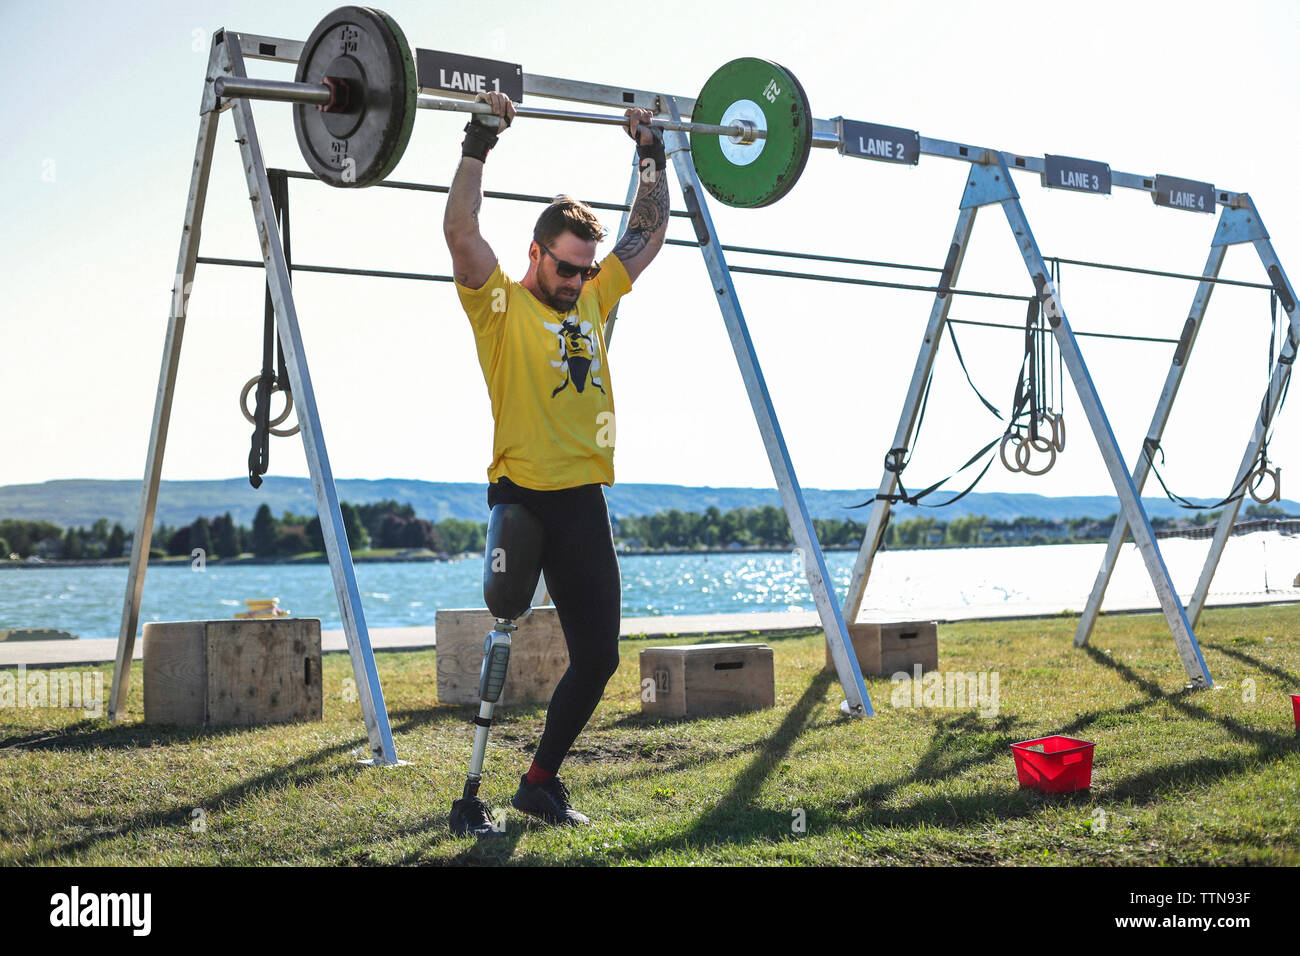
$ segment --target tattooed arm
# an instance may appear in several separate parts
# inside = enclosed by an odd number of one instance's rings
[[[497,258],[490,246],[481,235],[479,227],[479,212],[483,203],[482,184],[483,163],[470,157],[462,157],[448,194],[443,223],[444,235],[451,253],[453,274],[456,281],[467,288],[478,289],[487,281],[496,266]]]
[[[635,282],[640,274],[656,256],[664,243],[669,216],[669,194],[667,184],[666,170],[656,172],[652,182],[642,180],[629,216],[627,228],[613,250],[624,266],[631,281]]]
[[[659,252],[664,242],[669,216],[669,195],[667,183],[667,169],[655,169],[656,161],[642,160],[640,184],[629,215],[627,228],[612,251],[620,259],[633,283]],[[641,128],[642,124],[648,124],[652,114],[646,109],[634,109],[626,111],[629,118],[628,132],[645,150],[654,140],[650,130]],[[655,147],[658,151],[658,163],[663,161],[662,145]]]

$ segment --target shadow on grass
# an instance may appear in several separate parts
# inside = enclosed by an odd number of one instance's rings
[[[1191,718],[1217,724],[1238,739],[1261,748],[1271,748],[1283,741],[1290,742],[1290,738],[1285,738],[1275,733],[1256,729],[1231,718],[1215,714],[1194,702],[1197,695],[1214,692],[1203,690],[1182,690],[1168,694],[1155,682],[1138,674],[1135,670],[1090,646],[1086,646],[1082,649],[1095,661],[1113,670],[1125,681],[1135,686],[1148,697],[1148,703],[1164,702]]]
[[[749,765],[736,776],[728,792],[696,818],[688,830],[671,836],[627,847],[627,856],[648,857],[662,851],[706,844],[746,843],[779,835],[781,827],[788,827],[788,820],[777,813],[755,813],[746,811],[771,774],[790,753],[796,743],[812,726],[815,712],[822,706],[828,689],[836,679],[833,671],[820,671],[812,680],[808,687],[770,736],[744,748],[758,751]],[[608,859],[576,857],[571,863],[608,863]],[[702,762],[698,757],[691,757],[683,768],[697,766]]]
[[[282,767],[270,770],[214,793],[202,795],[196,793],[193,798],[178,802],[173,799],[171,806],[138,812],[107,826],[99,813],[86,814],[78,819],[61,819],[53,825],[59,829],[86,832],[84,836],[25,854],[18,859],[22,864],[63,863],[65,857],[82,853],[108,841],[129,835],[141,838],[149,831],[160,829],[179,831],[190,828],[192,809],[199,807],[211,814],[232,809],[248,798],[289,782],[299,786],[311,785],[348,773],[355,773],[365,768],[331,763],[327,766],[319,766],[328,758],[349,752],[356,744],[343,743],[322,749]]]
[[[1266,663],[1239,650],[1221,645],[1209,643],[1202,641],[1200,647],[1212,649],[1227,656],[1238,660],[1296,687],[1300,687],[1300,677],[1278,666]]]
[[[610,787],[636,780],[658,777],[697,769],[707,764],[728,760],[761,750],[766,741],[758,740],[742,744],[706,755],[691,753],[677,761],[629,770],[621,770],[593,778],[589,785],[594,788]],[[629,758],[648,759],[643,749],[639,754],[628,753]]]
[[[926,794],[905,807],[889,808],[881,805],[905,786],[944,782],[995,760],[1009,760],[1008,744],[1026,735],[1021,718],[1001,717],[989,722],[968,713],[941,718],[911,773],[874,785],[826,810],[809,809],[808,826],[822,832],[839,827],[906,827],[927,824],[958,828],[1027,817],[1069,805],[1087,806],[1094,798],[1089,791],[1049,797],[1004,786],[988,786],[971,792]],[[789,839],[789,819],[780,811],[752,807],[773,772],[811,730],[836,724],[820,714],[835,673],[821,670],[769,735],[710,756],[688,755],[673,763],[611,775],[597,786],[616,786],[620,780],[690,770],[704,763],[753,754],[728,791],[678,832],[627,845],[623,858],[650,858],[658,853]],[[1251,772],[1292,755],[1300,745],[1290,736],[1261,731],[1200,705],[1202,691],[1165,692],[1157,683],[1088,646],[1085,652],[1139,690],[1145,699],[1081,714],[1058,732],[1079,735],[1109,715],[1138,715],[1164,702],[1192,720],[1213,723],[1253,750],[1219,757],[1199,757],[1122,776],[1105,786],[1105,797],[1148,804],[1204,783]],[[77,838],[17,857],[23,863],[57,862],[123,836],[188,827],[193,806],[223,812],[287,783],[307,787],[363,768],[338,762],[339,757],[367,743],[362,734],[352,740],[329,746],[206,796],[109,822],[93,813],[54,822],[58,831],[78,833]],[[0,740],[0,749],[41,751],[147,747],[158,741],[181,744],[198,739],[233,738],[267,729],[174,727],[85,720],[57,730],[35,729]],[[528,825],[524,824],[489,842],[469,842],[452,858],[436,862],[463,865],[491,865],[509,862]],[[423,836],[422,846],[405,854],[400,863],[420,863],[429,847],[446,847],[449,801],[424,820],[386,835],[385,840]],[[395,735],[472,717],[473,707],[438,706],[392,712]],[[348,842],[311,848],[345,865],[374,863],[373,854]],[[670,723],[633,712],[605,726],[635,730]],[[576,856],[567,863],[609,863],[611,858]],[[520,720],[538,716],[543,710],[535,706],[516,713]],[[1246,659],[1240,652],[1214,648]]]
[[[991,722],[968,712],[939,720],[913,771],[897,779],[868,787],[831,810],[808,812],[808,828],[861,827],[914,827],[921,824],[958,828],[1030,816],[1065,806],[1089,806],[1094,798],[1092,790],[1051,796],[997,785],[968,793],[943,792],[927,795],[903,808],[888,808],[880,805],[908,785],[939,783],[1000,759],[1010,763],[1009,745],[1027,734],[1021,718],[1002,716]],[[1252,750],[1222,757],[1199,757],[1175,764],[1146,769],[1119,779],[1106,787],[1106,797],[1146,805],[1205,782],[1256,771],[1261,765],[1283,760],[1300,746],[1291,736],[1261,731],[1196,704],[1193,691],[1164,692],[1159,685],[1093,648],[1084,648],[1094,661],[1112,669],[1146,696],[1125,706],[1084,713],[1057,732],[1076,736],[1106,716],[1139,714],[1164,701],[1190,719],[1214,723]],[[770,739],[755,745],[759,752],[729,792],[685,830],[664,838],[627,847],[627,856],[641,859],[665,851],[784,838],[787,821],[769,812],[745,812],[776,763],[786,756],[799,736],[810,728],[810,710],[824,695],[831,676],[826,674],[815,680]],[[697,757],[678,766],[684,770],[700,762]],[[624,719],[625,725],[638,726],[637,719]],[[653,768],[647,774],[665,773],[665,768]]]
[[[446,861],[436,861],[436,865],[495,866],[509,862],[524,831],[519,825],[511,826],[507,825],[506,831],[500,835],[476,840],[472,838],[455,838],[464,842],[464,847],[457,855]],[[418,862],[418,857],[408,856],[402,862]]]
[[[448,799],[445,806],[440,808],[431,807],[429,816],[418,824],[386,830],[383,836],[384,843],[394,843],[408,837],[424,836],[424,842],[417,848],[404,853],[394,865],[440,865],[491,866],[503,864],[510,860],[524,831],[517,823],[508,818],[504,832],[479,839],[469,836],[456,836],[451,833],[449,818],[452,802]],[[317,853],[342,865],[379,865],[380,861],[367,849],[346,852],[355,842],[349,841],[321,845],[316,848]],[[460,846],[460,852],[448,859],[428,860],[426,851],[430,848],[452,841]]]
[[[417,849],[406,854],[400,861],[404,864],[415,864],[465,866],[496,866],[511,863],[517,846],[525,833],[535,829],[551,829],[550,825],[530,818],[515,811],[506,820],[505,830],[500,834],[480,839],[451,835],[446,814],[437,817],[422,829],[430,833],[429,838]],[[449,843],[459,847],[459,851],[447,860],[426,860],[426,850]]]
[[[820,672],[771,736],[712,756],[709,760],[723,760],[751,751],[760,751],[748,768],[737,777],[729,793],[695,823],[691,833],[636,849],[632,853],[650,855],[657,851],[717,831],[731,833],[733,839],[746,841],[772,833],[772,816],[766,813],[761,821],[756,819],[748,832],[736,833],[735,808],[744,808],[761,789],[765,780],[788,754],[800,736],[811,727],[810,716],[821,703],[834,677],[833,672]],[[531,828],[545,825],[515,816],[503,836],[468,844],[454,858],[437,863],[456,865],[498,865],[510,862],[518,841]],[[405,832],[426,832],[430,836],[419,848],[406,854],[402,863],[421,863],[429,849],[458,839],[449,833],[445,814]],[[634,776],[662,774],[701,766],[702,758],[692,755],[670,767],[659,767],[628,774],[616,774],[594,786],[607,786]],[[613,724],[643,728],[661,721],[636,714],[617,720]],[[573,864],[596,863],[607,866],[609,859],[576,857],[565,862]],[[569,756],[581,756],[581,748],[576,748]]]
[[[613,786],[631,781],[692,770],[707,764],[724,761],[762,750],[767,742],[765,738],[740,743],[705,754],[690,750],[690,745],[680,740],[667,741],[658,745],[642,744],[617,746],[605,745],[599,748],[631,759],[654,760],[657,754],[683,750],[688,752],[674,762],[656,761],[650,766],[635,768],[618,767],[607,774],[590,779],[589,785],[597,788]],[[642,731],[657,728],[681,728],[683,735],[689,737],[691,727],[701,722],[715,726],[718,719],[751,717],[752,711],[717,717],[702,718],[698,716],[670,717],[631,712],[601,725],[602,730]],[[803,727],[800,733],[835,724],[840,719],[822,720],[815,718]],[[835,679],[834,671],[818,672],[823,689]],[[575,747],[566,760],[576,756],[579,763],[593,762],[583,759],[583,748]]]
[[[460,722],[472,725],[477,714],[479,704],[470,705],[437,704],[427,707],[396,710],[390,711],[390,720],[395,723],[399,718],[408,719],[420,725],[434,726],[440,724]],[[540,720],[545,718],[545,704],[528,704],[498,706],[493,713],[493,725],[508,725],[512,723]]]
[[[1010,792],[1000,787],[963,795],[939,794],[918,801],[904,809],[892,810],[874,807],[906,784],[936,782],[991,760],[1009,758],[1008,748],[1018,735],[1001,733],[1012,726],[1002,718],[991,729],[968,714],[940,726],[914,772],[906,778],[867,788],[852,802],[867,807],[857,815],[824,821],[829,824],[881,827],[914,826],[921,823],[952,826],[1018,818],[1063,805],[1089,803],[1090,791],[1048,796],[1025,790]],[[1084,647],[1086,653],[1136,687],[1146,696],[1123,707],[1084,713],[1057,731],[1064,735],[1080,735],[1105,716],[1138,714],[1165,702],[1193,720],[1212,722],[1254,750],[1218,758],[1198,758],[1175,764],[1146,769],[1118,779],[1104,789],[1108,798],[1150,805],[1170,793],[1184,793],[1189,786],[1253,771],[1261,764],[1281,760],[1298,748],[1292,737],[1259,730],[1214,713],[1194,702],[1193,691],[1164,692],[1159,685],[1094,648]],[[978,734],[987,740],[967,757],[943,764],[952,730]]]
[[[911,773],[893,780],[869,786],[837,808],[848,812],[860,807],[860,812],[823,820],[828,825],[890,826],[921,823],[969,825],[989,820],[995,804],[1007,798],[1007,792],[999,788],[955,796],[945,793],[920,801],[903,810],[891,810],[880,806],[897,792],[910,785],[939,783],[996,760],[1010,759],[1009,745],[1024,737],[1021,718],[1000,716],[991,721],[977,717],[973,712],[938,720],[928,745]],[[1027,794],[1013,793],[1011,801],[1024,803],[1027,812],[1033,809],[1032,802],[1025,803]]]
[[[98,812],[71,819],[61,819],[52,824],[56,829],[83,832],[84,836],[17,857],[23,863],[59,862],[66,856],[81,853],[126,834],[140,838],[154,829],[189,829],[192,809],[199,807],[211,814],[235,809],[246,800],[290,783],[301,789],[345,775],[373,772],[353,759],[341,763],[337,758],[369,755],[368,739],[361,735],[323,748],[210,794],[195,793],[193,797],[160,809],[143,810],[107,826]],[[218,728],[110,724],[105,720],[79,722],[70,729],[77,733],[33,731],[30,741],[18,740],[10,748],[37,751],[84,751],[108,747],[148,749],[152,743],[160,741],[170,744],[235,737],[267,731],[266,726]],[[462,716],[450,708],[439,708],[401,712],[399,719],[391,720],[393,735],[397,736]]]
[[[155,745],[182,744],[198,740],[221,741],[263,732],[269,727],[288,728],[314,722],[299,722],[270,725],[205,727],[200,725],[146,724],[141,722],[117,723],[101,718],[93,720],[85,720],[57,729],[46,728],[34,729],[25,735],[8,737],[0,741],[0,750],[43,751],[83,751],[148,748]]]
[[[281,728],[328,725],[327,721],[299,721],[273,724],[212,726],[134,722],[114,723],[105,718],[83,720],[58,728],[31,728],[22,733],[0,737],[0,750],[45,751],[80,751],[147,748],[154,745],[182,744],[198,740],[221,742]],[[395,736],[408,729],[437,727],[442,724],[458,722],[472,723],[476,708],[445,705],[435,705],[427,708],[389,710],[389,723]],[[542,712],[529,709],[509,715],[524,720],[539,716]],[[358,714],[355,723],[360,724],[362,718]],[[357,747],[367,742],[358,739]]]

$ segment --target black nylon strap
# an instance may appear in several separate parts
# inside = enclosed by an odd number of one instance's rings
[[[939,504],[922,504],[921,500],[934,492],[947,482],[979,460],[982,456],[991,451],[1002,441],[1003,436],[999,436],[978,451],[964,464],[950,475],[914,494],[908,493],[900,477],[897,482],[900,493],[885,495],[879,494],[857,505],[847,506],[850,510],[867,506],[876,500],[884,500],[894,503],[905,503],[913,506],[934,507],[943,507],[961,499],[971,492],[991,466],[994,456],[991,455],[983,470],[967,488],[955,496]]]
[[[867,506],[876,500],[884,500],[893,503],[903,503],[918,507],[944,507],[961,499],[972,491],[987,472],[995,456],[991,455],[983,468],[970,485],[958,494],[939,504],[923,504],[921,500],[934,492],[995,448],[1005,436],[1001,435],[975,453],[968,461],[950,475],[913,494],[909,494],[900,476],[911,460],[907,448],[893,448],[885,456],[884,466],[886,470],[897,475],[897,494],[879,494],[857,505],[847,506],[850,510]],[[987,409],[1001,421],[1001,414],[979,391],[972,380],[957,342],[952,324],[946,323],[956,356],[971,387]],[[916,446],[925,417],[933,376],[933,367],[927,380],[912,440],[912,448]],[[957,249],[954,245],[954,254],[949,256],[951,263]]]
[[[900,475],[910,462],[910,456],[906,447],[890,449],[884,460],[884,468],[888,471]],[[913,428],[912,443],[914,448],[919,438],[928,406],[928,400],[933,379],[933,367],[924,389],[915,427]],[[899,488],[903,487],[899,479]]]
[[[1000,420],[1002,416],[999,410],[985,398],[974,384],[957,341],[954,328],[951,322],[946,322],[946,326],[956,356],[968,383],[976,395],[987,409]]]
[[[1027,300],[1027,309],[1025,329],[1024,354],[1008,423],[1007,435],[1027,425],[1020,420],[1027,419],[1028,434],[1031,440],[1037,439],[1037,421],[1043,410],[1040,393],[1037,385],[1039,376],[1038,346],[1035,337],[1040,333],[1040,305],[1037,298]]]
[[[1226,497],[1217,502],[1207,505],[1198,505],[1170,490],[1155,464],[1154,452],[1159,450],[1163,464],[1165,455],[1157,442],[1148,437],[1144,442],[1143,453],[1148,458],[1151,472],[1156,478],[1169,500],[1188,510],[1209,510],[1216,509],[1243,498],[1250,480],[1256,472],[1254,468],[1247,471]]]
[[[1049,406],[1061,417],[1064,412],[1064,368],[1063,357],[1053,335],[1052,344],[1055,357],[1055,382]],[[1059,259],[1052,259],[1052,273],[1053,289],[1059,297],[1060,291],[1060,263]]]
[[[1262,433],[1258,457],[1252,467],[1248,469],[1226,497],[1210,505],[1196,505],[1186,498],[1171,491],[1156,466],[1154,453],[1159,450],[1162,465],[1165,459],[1158,442],[1150,438],[1144,442],[1143,451],[1157,480],[1168,499],[1189,510],[1212,510],[1244,498],[1252,479],[1262,470],[1268,467],[1268,440],[1273,421],[1283,406],[1289,391],[1290,375],[1286,376],[1275,410],[1270,407],[1273,375],[1279,366],[1291,366],[1295,359],[1295,344],[1292,339],[1288,320],[1282,347],[1278,349],[1278,310],[1279,296],[1275,290],[1270,292],[1270,335],[1268,365],[1268,378],[1260,410]]]
[[[287,176],[281,171],[280,196],[280,216],[282,236],[282,242],[288,273],[292,283],[292,256],[290,226],[289,195]],[[277,332],[276,340],[277,352],[277,375],[276,384],[287,393],[290,389],[290,382],[287,371],[282,343]]]
[[[1025,329],[1024,352],[1007,430],[980,449],[952,474],[915,493],[909,493],[900,476],[910,461],[909,449],[891,448],[885,458],[885,470],[896,475],[897,493],[877,494],[867,501],[847,507],[851,510],[864,507],[878,500],[921,507],[942,508],[959,501],[972,491],[987,473],[997,455],[995,450],[1005,437],[1017,431],[1019,420],[1028,416],[1027,427],[1031,441],[1038,438],[1037,422],[1047,407],[1043,404],[1052,370],[1048,344],[1043,338],[1051,333],[1041,324],[1042,312],[1039,297],[1027,298]],[[926,504],[921,501],[986,455],[988,459],[971,484],[952,497],[938,504]],[[974,384],[957,341],[953,325],[949,322],[947,327],[957,359],[970,386],[985,407],[1001,421],[1002,417],[998,409],[982,395]],[[925,415],[933,374],[932,370],[924,391],[912,442],[915,447]],[[955,266],[955,245],[949,259],[949,266]]]
[[[265,286],[262,370],[256,389],[254,417],[255,423],[248,461],[249,482],[254,489],[260,487],[263,475],[269,470],[270,402],[272,391],[277,382],[287,391],[288,377],[282,348],[276,332],[275,314],[268,276]],[[292,258],[288,219],[288,179],[283,170],[270,170],[268,176],[273,209],[282,233],[282,246],[288,270],[292,271]]]

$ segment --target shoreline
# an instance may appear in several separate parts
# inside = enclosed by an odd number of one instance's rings
[[[767,641],[823,629],[817,611],[751,611],[623,617],[620,622],[620,641],[683,639],[695,637]],[[20,666],[31,669],[112,663],[116,657],[118,638],[73,638],[67,639],[19,640],[0,641],[0,668]],[[864,611],[859,622],[932,621],[942,626],[959,623],[1058,619],[1078,616],[1079,610],[1043,602],[1015,607],[989,605],[957,607],[908,608],[893,612]],[[397,627],[367,628],[374,653],[437,650],[436,625],[412,625]],[[1283,593],[1277,591],[1212,595],[1206,610],[1281,608],[1300,604],[1300,592]],[[1161,615],[1161,609],[1153,601],[1137,600],[1101,612],[1103,616]],[[344,631],[334,627],[321,629],[322,654],[350,654]],[[132,660],[142,660],[144,644],[141,633],[136,636]]]
[[[617,557],[765,554],[790,555],[797,548],[793,544],[787,547],[758,546],[723,549],[714,548],[642,549],[616,549]],[[25,559],[0,561],[0,569],[11,568],[39,569],[44,568],[113,567],[130,568],[130,558],[106,559],[43,559],[36,563]],[[1083,541],[1063,541],[1032,544],[1025,542],[1002,542],[998,543],[893,547],[880,547],[878,551],[926,551],[1019,547],[1039,547],[1044,545],[1105,543],[1105,538]],[[475,552],[453,555],[369,556],[356,553],[352,555],[352,563],[454,563],[459,561],[481,559],[483,554]],[[328,564],[328,559],[322,555],[302,558],[288,557],[265,558],[207,559],[206,566],[219,567]],[[152,559],[147,562],[148,567],[188,567],[195,559],[185,556],[163,559]],[[834,545],[822,547],[824,553],[858,551],[860,545]]]
[[[1034,543],[1022,541],[878,547],[878,553],[893,552],[967,550],[1106,544],[1107,537],[1059,540]],[[616,549],[618,557],[759,554],[791,554],[797,547],[792,544],[784,547],[754,546],[722,548]],[[455,555],[441,554],[369,555],[363,552],[353,552],[352,563],[451,563],[468,559],[481,559],[482,553],[468,552]],[[130,567],[130,558],[124,557],[103,559],[43,559],[35,563],[28,560],[0,560],[0,568]],[[242,557],[233,559],[213,558],[206,561],[207,566],[240,566],[328,564],[328,559],[322,554],[308,557]],[[188,555],[148,560],[148,567],[190,566],[194,559]],[[823,553],[858,551],[860,544],[822,546]],[[1177,537],[1193,539],[1206,536],[1202,534],[1177,532],[1157,532],[1157,539]],[[1242,530],[1234,529],[1233,536],[1270,529],[1251,528]]]
[[[1014,541],[896,546],[879,546],[878,553],[890,551],[922,551],[1104,544],[1109,538],[1101,536],[1092,538],[1040,541]],[[742,546],[726,548],[669,548],[665,549],[615,548],[618,556],[660,556],[758,554],[790,554],[798,549],[793,543],[785,546]],[[483,557],[479,551],[455,554],[412,551],[393,554],[372,555],[365,552],[352,552],[352,563],[405,563],[454,562]],[[0,560],[0,569],[15,568],[130,567],[130,557],[117,558]],[[328,558],[319,552],[307,556],[215,558],[208,559],[205,563],[215,566],[328,564]],[[1235,537],[1258,532],[1274,531],[1290,536],[1291,527],[1279,527],[1284,519],[1253,519],[1233,525],[1231,536]],[[1161,540],[1173,538],[1199,539],[1208,537],[1216,530],[1210,526],[1156,531],[1155,537]],[[192,564],[194,557],[181,555],[150,559],[147,563],[150,567],[187,566]],[[860,550],[860,544],[822,546],[823,553]]]

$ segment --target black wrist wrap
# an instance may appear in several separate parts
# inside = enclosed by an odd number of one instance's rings
[[[641,160],[648,159],[653,159],[657,171],[665,170],[666,158],[662,132],[661,128],[651,127],[652,134],[654,138],[650,144],[637,144],[637,155]]]
[[[465,127],[466,136],[462,143],[462,155],[485,162],[488,152],[498,144],[498,133],[475,120],[471,119]]]

